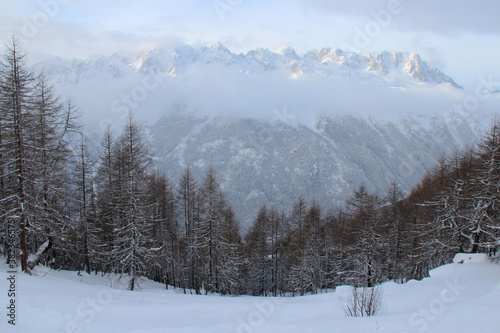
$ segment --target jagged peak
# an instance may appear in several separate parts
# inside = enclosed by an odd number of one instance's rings
[[[250,54],[269,55],[274,53],[270,50],[266,48],[256,48],[247,52],[247,55]]]
[[[226,54],[232,54],[228,48],[223,44],[221,42],[217,42],[212,45],[208,47],[203,47],[201,50],[204,52],[209,52],[215,54],[223,53]]]
[[[278,53],[290,58],[297,60],[299,59],[299,57],[296,52],[295,49],[287,45],[280,47],[279,49],[274,52],[277,53]]]
[[[416,53],[409,53],[383,50],[377,53],[362,53],[348,52],[341,49],[328,47],[308,51],[302,56],[298,55],[294,48],[285,46],[273,51],[266,48],[257,48],[249,51],[245,54],[233,54],[221,41],[208,46],[197,48],[186,44],[169,50],[153,47],[144,49],[133,61],[128,61],[131,57],[124,57],[117,54],[110,57],[94,56],[87,58],[87,60],[74,63],[81,67],[91,66],[103,59],[112,62],[126,64],[130,69],[143,73],[151,71],[164,73],[166,75],[185,72],[188,67],[197,62],[205,64],[220,63],[231,69],[245,74],[281,70],[296,74],[299,70],[303,73],[314,73],[327,76],[336,75],[350,76],[354,71],[364,76],[363,72],[378,73],[382,76],[386,76],[392,73],[403,79],[398,73],[408,75],[409,82],[413,80],[424,82],[439,83],[449,82],[457,88],[461,87],[439,70],[431,67]],[[61,61],[54,61],[49,64],[53,67],[61,66]],[[57,69],[51,72],[56,73]]]
[[[422,62],[421,56],[418,53],[412,52],[413,53],[409,53],[409,59],[414,61],[421,62]]]

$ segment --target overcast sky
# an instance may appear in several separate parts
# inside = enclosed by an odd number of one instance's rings
[[[250,0],[145,0],[138,1],[123,0],[0,0],[0,39],[5,41],[12,32],[25,37],[25,44],[35,62],[53,56],[84,58],[96,54],[108,55],[118,51],[137,52],[145,47],[168,46],[186,43],[193,45],[209,45],[219,41],[223,43],[233,52],[245,52],[258,46],[273,50],[285,45],[294,47],[298,53],[327,46],[366,52],[390,50],[417,52],[430,64],[441,69],[462,85],[474,85],[479,75],[500,77],[499,59],[500,55],[500,1],[492,0]]]

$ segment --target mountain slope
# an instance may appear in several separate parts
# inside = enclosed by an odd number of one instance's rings
[[[392,122],[352,115],[318,116],[315,127],[288,124],[279,120],[269,121],[218,116],[202,117],[174,111],[151,127],[150,134],[160,165],[174,179],[178,179],[184,167],[189,166],[200,180],[210,164],[214,165],[223,188],[228,195],[245,229],[250,224],[260,205],[264,202],[288,209],[300,194],[309,200],[314,199],[325,208],[341,204],[361,184],[365,184],[369,190],[384,193],[394,180],[406,191],[416,184],[427,171],[434,166],[441,157],[473,144],[478,138],[478,130],[471,119],[449,122],[442,118],[427,119],[430,123],[424,127],[425,120],[417,117],[407,117],[397,122]]]

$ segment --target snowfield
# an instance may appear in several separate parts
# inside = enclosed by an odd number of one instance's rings
[[[16,326],[8,325],[9,285],[8,265],[0,264],[0,303],[2,310],[0,332],[64,333],[69,332],[132,332],[136,333],[215,332],[270,332],[274,333],[309,332],[313,333],[328,332],[441,332],[500,332],[500,265],[493,263],[484,255],[461,254],[456,256],[454,263],[442,266],[431,271],[431,277],[420,281],[410,281],[402,286],[391,282],[383,284],[385,309],[384,314],[369,318],[345,318],[341,306],[341,298],[349,295],[350,287],[338,287],[335,292],[292,298],[224,297],[213,295],[206,296],[186,295],[180,290],[166,290],[164,285],[143,279],[140,291],[126,291],[127,277],[119,280],[117,276],[105,276],[65,271],[54,271],[42,266],[36,268],[33,276],[16,274]]]

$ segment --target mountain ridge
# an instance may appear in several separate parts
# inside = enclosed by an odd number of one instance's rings
[[[245,75],[253,75],[279,71],[289,74],[291,78],[296,79],[305,74],[348,77],[355,75],[366,78],[378,78],[385,77],[388,86],[404,87],[410,83],[424,82],[434,84],[448,83],[457,88],[462,88],[455,81],[440,70],[430,66],[416,53],[395,52],[365,53],[360,55],[356,53],[333,48],[326,48],[307,51],[303,56],[299,56],[293,48],[287,47],[274,51],[263,48],[259,48],[240,54],[233,53],[221,43],[217,43],[209,47],[205,46],[196,48],[187,44],[170,50],[159,48],[147,48],[134,58],[117,53],[110,56],[91,56],[84,60],[55,58],[39,64],[52,77],[61,82],[77,83],[88,78],[95,78],[98,73],[104,74],[111,78],[118,79],[123,77],[132,72],[148,75],[160,74],[173,77],[185,74],[196,64],[207,65],[217,65]]]

